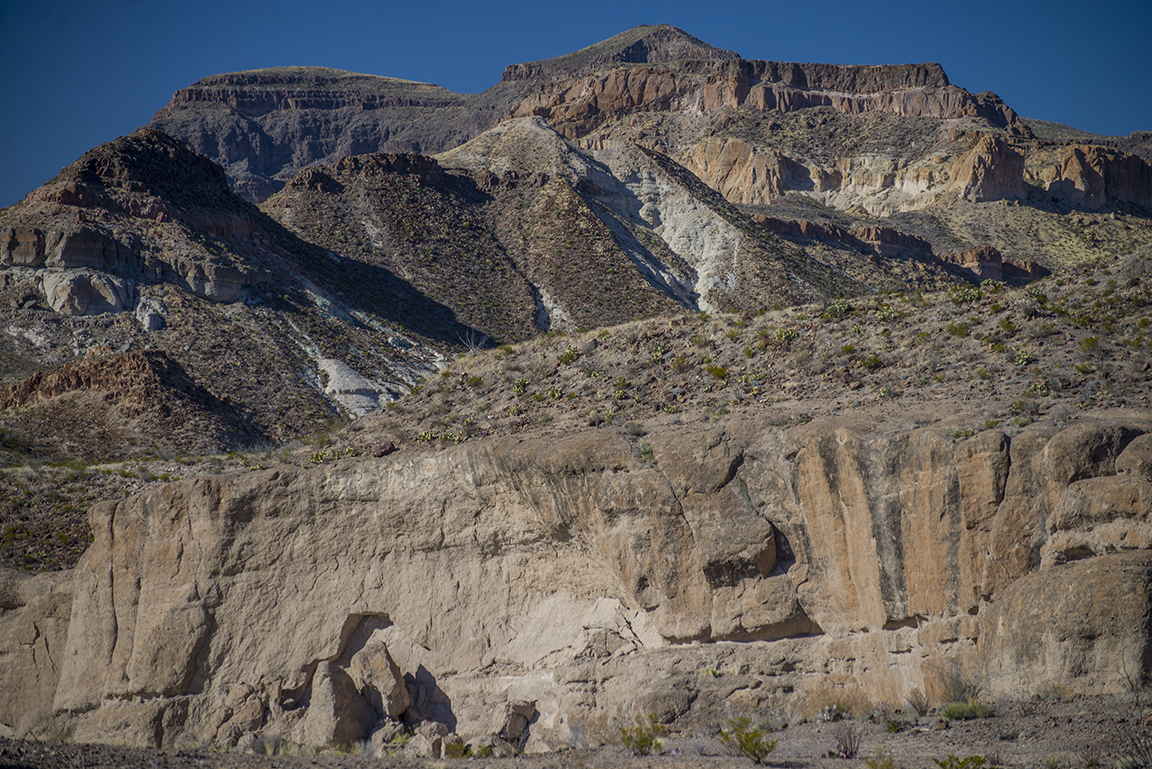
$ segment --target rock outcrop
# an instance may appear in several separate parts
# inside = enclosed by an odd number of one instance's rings
[[[974,147],[966,154],[955,158],[949,168],[949,179],[945,194],[967,199],[974,203],[1013,197],[1019,198],[1025,195],[1023,185],[1024,157],[1012,149],[1003,139],[991,134],[984,134],[978,138]]]
[[[74,596],[53,707],[81,739],[114,739],[166,746],[184,740],[232,741],[256,730],[315,745],[364,739],[408,708],[466,737],[509,729],[510,703],[532,702],[532,734],[546,741],[564,741],[578,722],[597,734],[639,710],[686,727],[718,720],[726,709],[798,706],[845,687],[891,704],[931,682],[933,665],[988,663],[1013,687],[1055,676],[1084,693],[1121,688],[1124,670],[1144,670],[1148,635],[1152,484],[1147,413],[1120,422],[1084,422],[1064,430],[1036,425],[1013,438],[993,429],[958,443],[935,427],[870,433],[864,424],[830,420],[790,430],[749,425],[727,431],[685,426],[650,435],[653,464],[646,463],[621,433],[594,430],[562,439],[496,440],[442,451],[185,481],[91,511],[95,540],[68,585],[62,576],[53,594]],[[41,700],[51,681],[15,679],[14,704]],[[57,604],[24,601],[21,628]],[[13,731],[28,729],[11,705],[3,723]],[[720,666],[737,672],[719,681],[698,672]]]
[[[1034,172],[1033,177],[1036,183],[1055,197],[1076,207],[1093,210],[1109,205],[1129,203],[1152,209],[1152,166],[1145,158],[1105,147],[1073,144],[1062,148],[1056,153],[1049,152],[1051,165],[1043,165]]]

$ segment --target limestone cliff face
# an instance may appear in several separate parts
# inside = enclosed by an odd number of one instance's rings
[[[705,724],[728,708],[800,704],[827,687],[862,687],[870,698],[891,702],[930,682],[933,660],[969,661],[979,651],[1012,690],[1054,677],[1084,692],[1118,688],[1123,668],[1142,669],[1147,617],[1152,540],[1152,418],[1141,412],[1121,422],[1087,422],[1068,428],[1034,427],[1013,438],[992,429],[960,442],[931,427],[880,432],[841,419],[786,430],[757,424],[722,430],[686,426],[651,435],[652,465],[617,431],[595,430],[561,439],[502,440],[416,455],[185,481],[91,511],[95,540],[73,576],[71,620],[52,707],[76,724],[76,736],[170,745],[181,740],[234,740],[241,731],[270,730],[310,744],[364,737],[388,707],[397,676],[365,674],[373,659],[395,660],[417,709],[467,736],[493,731],[492,714],[513,698],[536,701],[539,737],[563,741],[579,721],[598,731],[638,706],[682,725]],[[1042,648],[1020,643],[1029,626],[1010,607],[1029,606],[1033,617],[1068,601],[1053,579],[1075,584],[1081,607],[1073,649],[1060,629],[1047,630]],[[734,664],[750,685],[736,689],[693,671]],[[43,713],[46,684],[22,682],[16,698]],[[340,691],[345,705],[337,727],[315,715]],[[22,618],[46,610],[26,601]]]

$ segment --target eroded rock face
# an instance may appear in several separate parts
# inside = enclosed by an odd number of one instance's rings
[[[989,659],[1015,684],[1056,677],[1085,692],[1119,688],[1122,663],[1137,664],[1147,644],[1150,484],[1146,469],[1152,416],[1140,412],[1121,422],[1082,422],[1070,428],[1035,427],[1013,438],[992,429],[960,442],[936,427],[872,433],[866,424],[833,419],[786,431],[764,425],[674,428],[649,434],[654,464],[645,463],[623,434],[598,429],[563,438],[493,440],[440,451],[185,481],[91,511],[95,540],[74,574],[72,614],[53,707],[76,722],[77,733],[167,745],[182,740],[234,741],[263,728],[310,745],[366,739],[401,716],[431,719],[466,737],[506,729],[509,702],[532,702],[532,739],[564,740],[575,724],[597,733],[639,709],[686,727],[718,721],[728,709],[802,705],[831,688],[859,687],[872,699],[896,703],[915,687],[930,687],[935,662]],[[697,674],[713,667],[741,671],[719,679]],[[16,682],[36,697],[47,685]],[[1067,620],[1048,626],[1051,611]]]
[[[1036,182],[1054,196],[1075,206],[1093,210],[1115,203],[1133,203],[1145,207],[1152,207],[1152,166],[1144,158],[1106,147],[1074,144],[1061,149],[1059,154],[1053,157],[1051,165],[1042,166],[1035,172]]]
[[[1024,169],[1024,157],[1011,148],[1003,139],[991,134],[982,134],[975,145],[967,154],[957,157],[951,164],[949,170],[949,180],[946,193],[975,202],[1024,197],[1023,175]]]

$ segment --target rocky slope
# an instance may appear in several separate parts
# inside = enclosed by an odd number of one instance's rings
[[[403,281],[366,265],[346,264],[324,249],[300,239],[228,190],[222,169],[161,132],[145,130],[94,149],[0,217],[0,259],[3,263],[4,323],[13,376],[83,358],[141,349],[159,350],[210,399],[229,404],[236,431],[215,446],[296,436],[341,413],[360,413],[399,393],[436,366],[436,338],[406,339],[410,330],[395,326],[397,304],[417,313],[436,309]],[[336,292],[347,282],[374,283],[377,293],[351,307],[360,317],[354,320]],[[28,409],[48,415],[68,388],[58,388],[50,396],[7,404],[29,417]],[[429,321],[422,326],[436,336],[453,334],[453,323]],[[210,440],[210,430],[189,443],[177,441],[176,450],[190,451]],[[151,443],[127,449],[124,457],[157,451],[159,444]],[[46,454],[60,459],[75,456],[66,451]]]
[[[919,690],[937,698],[950,669],[985,677],[995,692],[1014,697],[1053,681],[1081,693],[1117,691],[1146,662],[1152,460],[1146,345],[1146,256],[1013,291],[986,286],[978,296],[900,297],[747,317],[675,318],[535,341],[466,357],[419,392],[343,435],[337,445],[289,464],[171,483],[92,509],[94,540],[75,571],[35,577],[6,573],[4,632],[11,699],[0,720],[17,734],[52,727],[83,741],[99,735],[137,744],[237,743],[272,733],[304,746],[386,741],[400,725],[430,719],[476,741],[502,730],[510,707],[531,704],[530,749],[607,739],[636,712],[652,712],[680,733],[696,733],[743,711],[812,715],[833,702],[896,706]]]
[[[995,96],[953,87],[938,65],[855,67],[749,61],[663,26],[638,28],[565,57],[509,67],[501,83],[478,97],[388,78],[298,67],[213,76],[180,93],[155,121],[206,154],[151,128],[94,149],[0,217],[1,348],[2,562],[56,573],[0,572],[0,736],[46,734],[167,747],[191,743],[252,746],[273,738],[311,747],[385,744],[402,731],[434,755],[453,737],[518,742],[534,752],[608,737],[647,712],[684,735],[765,710],[806,718],[838,702],[891,711],[908,699],[942,699],[950,675],[983,680],[1009,696],[1054,682],[1083,693],[1115,692],[1148,667],[1152,472],[1148,345],[1152,175],[1141,136],[1123,142],[1023,120]]]

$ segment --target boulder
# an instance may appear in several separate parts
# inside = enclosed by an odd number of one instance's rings
[[[1146,551],[1106,555],[1051,568],[1021,578],[990,605],[979,642],[981,658],[987,662],[989,678],[996,690],[1016,696],[1034,691],[1044,681],[1058,681],[1084,694],[1122,691],[1148,668],[1144,653],[1152,641],[1149,635],[1152,591],[1152,553]]]
[[[125,279],[91,269],[70,269],[59,272],[46,272],[43,277],[43,285],[49,306],[57,313],[75,316],[93,315],[123,311],[132,297],[133,284]]]
[[[506,703],[503,723],[497,734],[499,738],[515,745],[520,744],[529,726],[538,715],[534,702],[522,701]]]
[[[346,747],[367,737],[371,728],[378,721],[378,714],[371,704],[360,695],[352,678],[343,670],[323,660],[318,665],[313,677],[307,713],[296,733],[296,741],[304,745],[320,747],[333,745]]]

